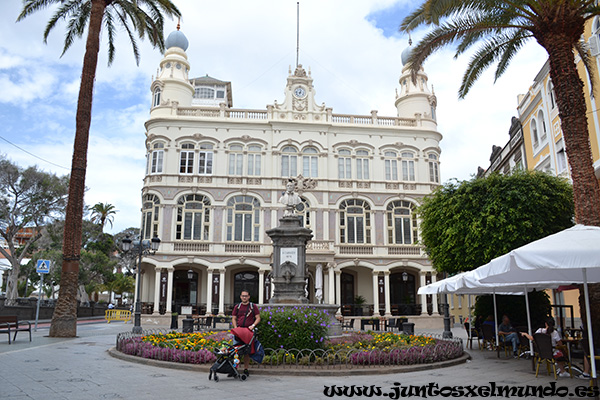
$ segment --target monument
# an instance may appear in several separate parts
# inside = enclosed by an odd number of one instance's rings
[[[330,336],[341,334],[341,328],[334,314],[339,307],[338,305],[318,304],[310,304],[305,291],[306,279],[308,275],[308,269],[306,263],[306,251],[307,243],[312,239],[313,235],[311,230],[303,226],[301,216],[295,213],[296,209],[303,205],[299,195],[295,192],[296,184],[291,179],[286,185],[286,192],[280,197],[279,202],[285,209],[282,217],[278,226],[266,232],[273,241],[273,261],[272,280],[274,287],[273,294],[269,302],[273,305],[283,306],[290,305],[305,305],[326,311],[330,316],[330,327],[329,332]]]

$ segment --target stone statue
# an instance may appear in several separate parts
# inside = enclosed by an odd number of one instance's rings
[[[294,215],[294,211],[297,205],[301,203],[300,196],[294,192],[295,186],[294,182],[290,181],[286,185],[286,192],[280,197],[279,202],[285,206],[284,216],[290,216]]]

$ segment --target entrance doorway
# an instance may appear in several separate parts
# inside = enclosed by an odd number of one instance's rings
[[[400,273],[394,273],[390,274],[390,298],[392,309],[392,314],[397,315],[416,315],[417,313],[416,297],[415,280],[415,276],[406,272],[402,272]]]
[[[242,290],[247,290],[250,295],[250,301],[254,303],[258,303],[259,281],[258,272],[252,271],[244,271],[242,272],[235,273],[234,278],[234,290],[233,294],[234,298],[234,303],[237,303],[239,301],[239,297]]]
[[[190,280],[188,276],[188,270],[176,270],[173,274],[173,293],[174,297],[173,299],[174,305],[173,310],[179,313],[181,306],[189,306],[187,305],[197,306],[198,296],[198,273],[193,272],[193,278]]]

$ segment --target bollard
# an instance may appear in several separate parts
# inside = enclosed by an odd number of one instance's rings
[[[189,318],[185,318],[182,322],[182,332],[185,333],[193,333],[193,325],[194,321],[193,319],[188,317]]]
[[[402,325],[402,329],[403,333],[409,335],[413,335],[414,333],[414,323],[407,322],[403,322]]]

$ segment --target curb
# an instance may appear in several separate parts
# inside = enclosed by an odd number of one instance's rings
[[[466,362],[472,358],[469,353],[465,352],[462,356],[458,358],[437,363],[395,366],[384,365],[379,367],[365,368],[336,369],[330,368],[297,368],[281,366],[279,367],[261,367],[252,369],[252,375],[301,376],[313,376],[317,374],[321,376],[375,375],[415,372],[433,369],[443,368],[455,366]],[[150,359],[124,354],[117,350],[115,346],[107,350],[110,356],[122,360],[135,363],[163,368],[209,373],[211,365],[206,365],[179,363]]]

